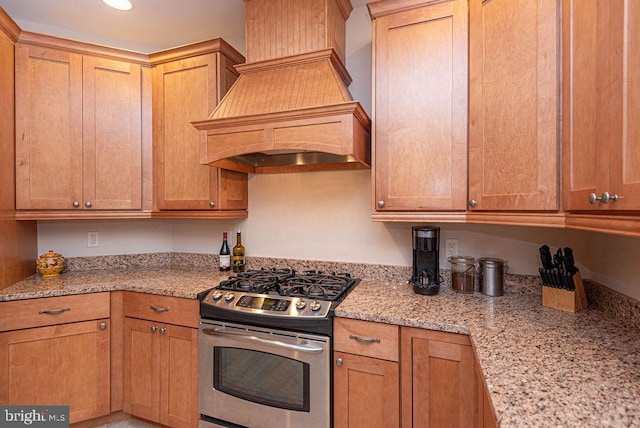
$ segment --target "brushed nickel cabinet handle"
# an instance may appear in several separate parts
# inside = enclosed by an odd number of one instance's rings
[[[471,199],[469,202],[469,206],[473,208],[474,207],[476,207],[478,203],[475,199]]]
[[[166,332],[166,328],[160,328],[159,332],[160,334],[164,334]]]
[[[379,208],[383,208],[385,204],[385,202],[381,200],[377,202],[377,204]]]
[[[209,207],[212,208],[216,207],[215,206],[215,202],[211,201],[209,203]]]
[[[343,365],[343,360],[342,358],[338,358],[337,360],[336,358],[336,364],[338,367],[342,367]]]
[[[90,208],[92,205],[93,204],[89,201],[88,201],[84,203],[85,207]]]
[[[157,331],[157,327],[156,326],[152,326],[150,329],[151,332],[154,333]]]
[[[151,309],[156,312],[165,312],[169,311],[169,308],[167,307],[158,307],[151,305],[150,308]]]
[[[104,322],[100,323],[99,326],[100,330],[105,330],[107,326],[108,325]]]
[[[76,208],[80,206],[78,205],[80,205],[78,201],[74,201],[72,204],[72,206]]]
[[[50,310],[44,310],[37,312],[40,314],[56,315],[61,313],[70,311],[72,309],[69,307],[65,307],[67,308],[62,308]]]
[[[352,335],[350,335],[349,338],[355,340],[360,343],[365,344],[379,343],[382,341],[378,338],[363,338],[358,336]]]

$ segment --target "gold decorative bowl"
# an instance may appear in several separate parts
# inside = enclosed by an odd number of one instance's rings
[[[54,277],[58,275],[64,268],[64,259],[62,255],[58,253],[54,253],[53,250],[49,250],[49,252],[40,256],[36,261],[36,265],[38,273],[40,273],[42,277]]]

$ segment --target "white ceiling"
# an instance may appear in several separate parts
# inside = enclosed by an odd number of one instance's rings
[[[126,12],[118,11],[107,6],[100,0],[0,0],[0,5],[16,22],[22,30],[51,35],[146,53],[152,52],[218,37],[223,38],[239,51],[244,53],[244,0],[132,0],[134,4],[133,10]],[[368,0],[351,0],[354,8],[364,6]]]

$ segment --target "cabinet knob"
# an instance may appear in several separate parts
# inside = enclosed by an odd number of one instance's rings
[[[471,199],[469,202],[469,206],[473,208],[477,206],[478,202],[474,199]]]
[[[156,326],[152,326],[150,329],[151,332],[154,333],[157,331],[157,327]]]
[[[601,196],[597,196],[594,192],[589,195],[589,203],[593,205],[594,204],[598,201],[600,201],[604,204],[606,204],[610,201],[616,201],[622,197],[616,194],[612,195],[607,191],[603,192]]]
[[[103,322],[99,324],[99,329],[101,330],[105,330],[107,326],[108,325],[104,322]]]
[[[84,204],[86,208],[90,208],[92,205],[90,201],[86,201],[88,202],[84,202],[86,203]]]
[[[159,332],[160,334],[164,334],[166,332],[166,328],[160,328]]]
[[[74,201],[72,204],[72,206],[76,208],[80,206],[78,205],[80,205],[78,201]]]
[[[211,201],[209,203],[209,207],[212,208],[216,207],[215,206],[215,202]]]
[[[383,208],[385,204],[385,202],[381,200],[377,202],[377,204],[379,208]]]
[[[337,360],[336,358],[336,364],[338,367],[342,367],[343,365],[343,360],[342,358],[338,358]]]

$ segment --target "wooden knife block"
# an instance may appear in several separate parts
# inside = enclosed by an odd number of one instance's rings
[[[549,307],[569,312],[577,312],[583,309],[587,308],[588,304],[580,272],[577,272],[573,277],[575,286],[575,290],[571,291],[563,289],[555,288],[543,285],[542,288],[542,302],[543,306]]]

